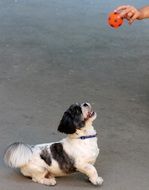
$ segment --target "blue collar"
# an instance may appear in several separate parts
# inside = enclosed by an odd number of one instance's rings
[[[79,137],[79,139],[83,140],[91,138],[94,138],[98,135],[97,134],[93,135],[83,136]]]

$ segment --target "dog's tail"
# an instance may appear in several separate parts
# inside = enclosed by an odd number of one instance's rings
[[[28,163],[31,158],[33,153],[31,148],[30,146],[23,143],[16,142],[16,143],[11,144],[7,149],[4,155],[4,161],[6,164],[7,165],[14,168],[18,168],[23,166]]]

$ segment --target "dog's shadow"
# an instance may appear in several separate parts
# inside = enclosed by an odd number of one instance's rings
[[[3,174],[3,178],[8,179],[10,183],[10,181],[13,181],[19,184],[19,183],[23,184],[21,183],[28,183],[32,182],[31,179],[32,178],[25,177],[20,173],[19,169],[15,169],[11,171],[10,170],[6,173],[5,174],[4,176]]]
[[[87,187],[96,187],[92,184],[91,184],[86,176],[78,172],[79,173],[75,173],[71,175],[63,177],[58,177],[57,180],[57,185],[58,187],[62,187],[64,188],[66,186],[72,188],[72,186],[76,187],[76,188],[78,187],[79,189]]]
[[[92,185],[89,181],[86,176],[80,173],[76,173],[68,176],[62,177],[57,177],[56,179],[57,183],[56,185],[57,187],[61,187],[65,188],[66,186],[68,187],[72,187],[72,186],[81,188],[82,186],[82,188],[87,187],[96,187]],[[17,184],[21,184],[37,186],[37,184],[40,188],[41,186],[45,187],[46,186],[38,183],[33,182],[31,179],[31,178],[23,176],[18,169],[14,169],[16,170],[10,171],[6,174],[5,174],[4,178],[7,179],[9,179],[9,183],[11,181],[17,183]]]

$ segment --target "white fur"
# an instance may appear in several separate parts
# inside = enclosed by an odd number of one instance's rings
[[[41,148],[48,147],[50,151],[50,146],[54,143],[44,144],[40,144],[33,147],[21,143],[19,144],[17,143],[10,146],[7,150],[4,157],[5,163],[11,167],[16,167],[20,168],[21,172],[24,176],[30,176],[34,182],[36,182],[47,185],[55,185],[56,183],[55,177],[62,176],[66,175],[60,168],[56,160],[52,159],[52,164],[50,165],[46,164],[43,159],[40,158]],[[96,119],[96,114],[86,121],[85,126],[80,130],[79,128],[74,134],[70,134],[59,142],[62,143],[64,149],[67,154],[75,159],[75,166],[78,171],[87,175],[91,183],[95,185],[101,185],[103,182],[103,178],[99,177],[97,172],[94,166],[94,164],[99,153],[99,149],[97,143],[97,137],[85,139],[86,140],[82,140],[78,137],[83,136],[93,135],[97,133],[92,125],[92,121]],[[83,108],[84,114],[88,115],[87,114],[86,108]],[[49,172],[49,177],[44,177],[48,174]],[[90,103],[89,105],[91,110]]]
[[[28,146],[30,145],[26,145],[22,143],[15,143],[13,144],[9,147],[8,148],[6,152],[5,153],[4,160],[7,165],[11,167],[18,168],[16,167],[21,167],[27,163],[28,163],[32,156],[32,151],[30,147]]]

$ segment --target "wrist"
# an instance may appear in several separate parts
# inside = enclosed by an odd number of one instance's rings
[[[140,20],[144,19],[144,11],[141,9],[138,10],[138,15],[137,19]]]
[[[138,10],[139,11],[139,15],[138,19],[142,20],[141,19],[149,18],[149,6],[146,6]]]

